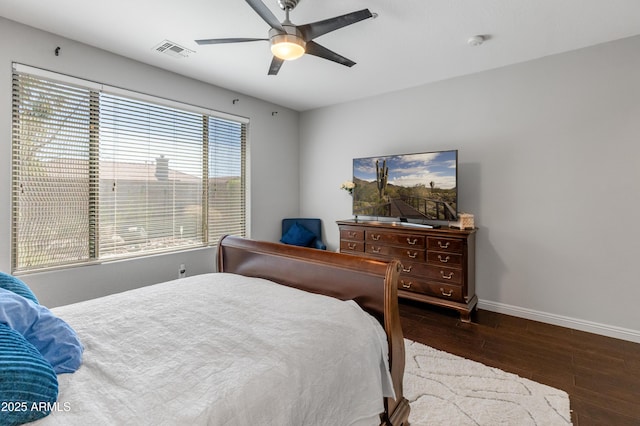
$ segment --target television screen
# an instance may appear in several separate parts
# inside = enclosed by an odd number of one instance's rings
[[[353,181],[355,185],[353,192],[353,216],[393,217],[403,219],[424,220],[455,220],[457,216],[457,150],[407,154],[379,157],[357,158],[353,160]]]

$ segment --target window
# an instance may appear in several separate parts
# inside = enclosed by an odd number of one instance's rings
[[[246,192],[245,171],[247,120],[156,99],[19,65],[14,65],[13,84],[13,156],[12,267],[17,272],[118,259],[216,244],[223,234],[246,235]]]

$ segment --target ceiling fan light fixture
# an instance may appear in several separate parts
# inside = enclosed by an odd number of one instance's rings
[[[267,75],[277,75],[284,62],[294,60],[306,54],[331,61],[350,68],[357,63],[324,47],[314,41],[315,38],[353,24],[376,16],[367,8],[331,18],[302,25],[294,25],[289,18],[290,13],[301,0],[278,0],[278,3],[285,13],[285,18],[281,23],[262,0],[244,0],[270,27],[268,39],[262,38],[228,38],[195,40],[198,45],[211,44],[240,43],[258,41],[269,41],[270,47],[273,56]]]
[[[305,51],[306,43],[303,39],[295,35],[287,34],[280,34],[272,36],[271,40],[271,50],[273,55],[283,60],[294,60],[304,55]]]

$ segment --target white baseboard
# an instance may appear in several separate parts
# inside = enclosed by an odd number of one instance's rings
[[[514,316],[541,322],[592,333],[633,342],[640,343],[640,330],[635,330],[603,324],[534,310],[486,300],[479,299],[478,308],[490,311]]]

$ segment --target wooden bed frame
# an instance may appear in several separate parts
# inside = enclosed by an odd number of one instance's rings
[[[257,241],[229,236],[224,236],[218,244],[217,265],[218,271],[263,278],[288,286],[315,293],[327,295],[343,300],[354,300],[365,310],[378,319],[386,331],[389,349],[389,363],[396,399],[384,398],[385,412],[380,414],[382,426],[407,426],[410,409],[408,402],[404,397],[402,382],[405,365],[404,341],[400,321],[397,294],[397,284],[401,266],[397,260],[386,262],[319,250],[274,243]]]

